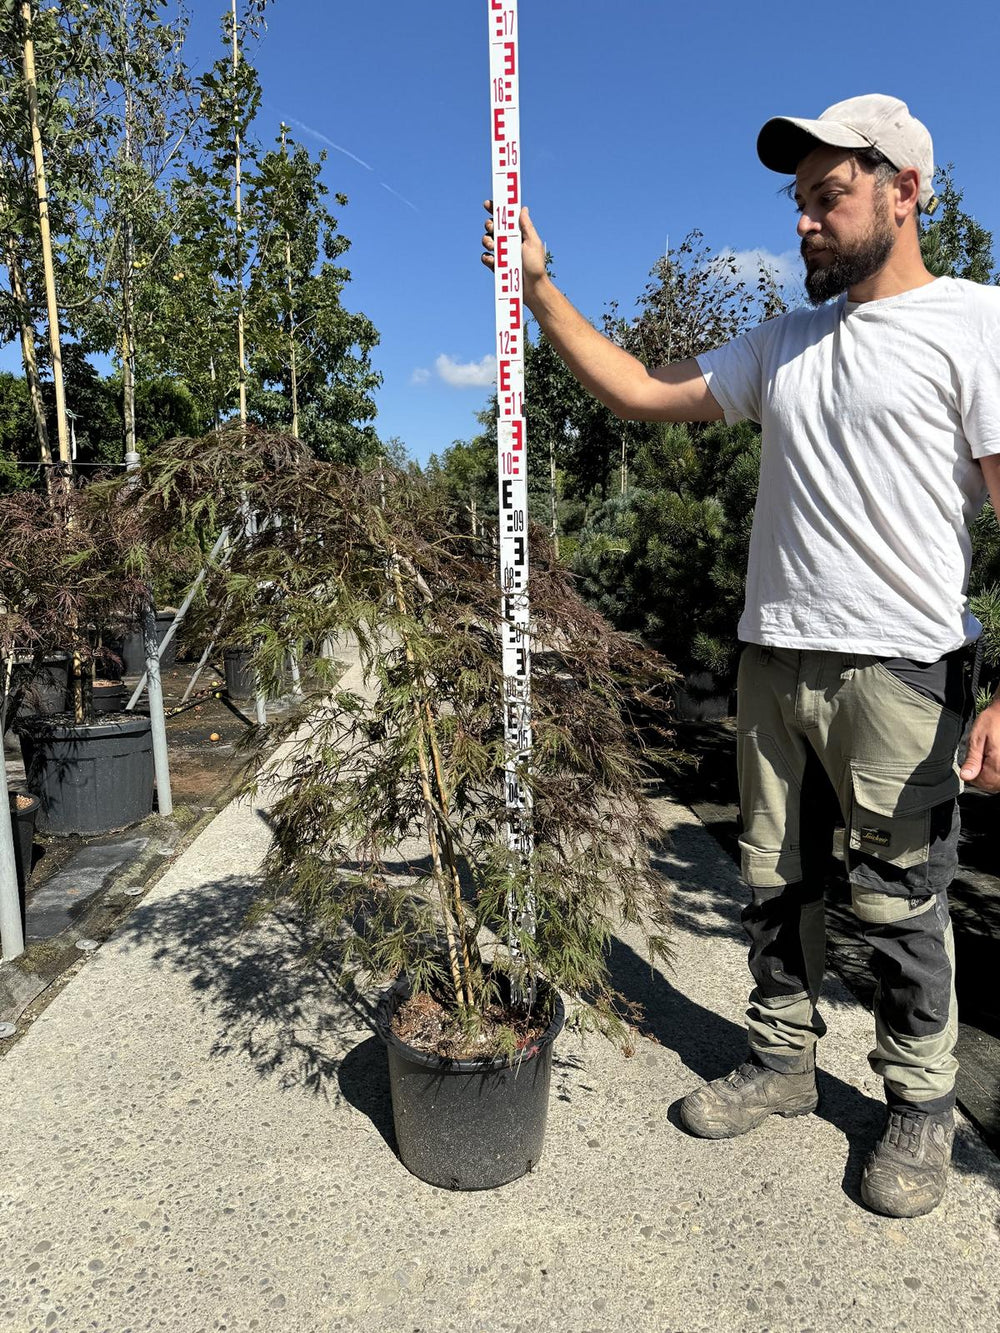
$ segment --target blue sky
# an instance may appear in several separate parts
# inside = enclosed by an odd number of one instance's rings
[[[684,5],[657,0],[520,0],[523,195],[553,256],[556,279],[585,315],[597,319],[612,298],[628,313],[666,243],[698,227],[712,248],[788,257],[795,246],[793,205],[778,192],[784,182],[758,164],[753,146],[759,126],[772,114],[813,115],[845,96],[877,91],[901,96],[932,131],[938,162],[952,162],[969,211],[1000,236],[1000,195],[995,144],[1000,108],[994,62],[1000,26],[995,4],[974,0],[949,10],[923,0],[884,5],[843,0],[834,8],[787,3]],[[473,433],[487,394],[493,336],[492,280],[478,260],[482,210],[490,180],[487,0],[386,0],[368,5],[342,0],[274,0],[258,48],[250,52],[265,89],[257,136],[269,145],[283,117],[309,149],[328,148],[325,182],[350,198],[340,215],[353,276],[345,302],[370,316],[382,336],[374,361],[384,377],[376,425],[382,437],[399,436],[417,460]],[[190,58],[203,66],[216,59],[223,0],[194,0]],[[17,357],[7,348],[0,364],[17,369]]]

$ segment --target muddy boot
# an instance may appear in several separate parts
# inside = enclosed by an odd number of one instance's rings
[[[883,1135],[865,1165],[861,1186],[861,1195],[866,1205],[874,1211],[892,1217],[914,1217],[929,1213],[939,1204],[945,1193],[954,1132],[954,1116],[951,1110],[929,1114],[917,1111],[889,1109]]]
[[[752,1130],[774,1113],[787,1117],[807,1114],[815,1110],[818,1103],[814,1069],[801,1073],[781,1073],[747,1062],[731,1073],[710,1083],[685,1097],[680,1106],[680,1116],[685,1127],[695,1136],[716,1139],[738,1136]]]

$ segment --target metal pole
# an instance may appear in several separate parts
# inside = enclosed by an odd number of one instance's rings
[[[2,800],[0,804],[0,950],[4,961],[10,961],[22,954],[24,950],[24,938],[14,853],[13,830],[6,780],[6,766],[0,737],[0,777],[2,781]]]
[[[292,684],[292,689],[293,695],[298,696],[302,695],[301,679],[301,675],[297,653],[293,649],[289,653],[289,665]]]
[[[156,622],[151,598],[147,598],[143,608],[141,625],[146,662],[147,688],[150,708],[151,728],[158,811],[161,816],[166,817],[172,814],[173,807],[165,726],[165,720],[156,631]],[[127,472],[135,474],[138,481],[139,465],[137,461],[127,461]]]
[[[185,704],[193,692],[196,684],[215,647],[216,640],[214,636],[206,647],[200,659],[184,693],[180,702]]]
[[[151,600],[144,607],[142,617],[142,630],[147,669],[147,690],[149,699],[158,813],[165,817],[172,814],[173,807],[165,726],[165,719],[157,640],[155,616]]]
[[[205,578],[208,565],[202,567],[189,589],[183,601],[157,650],[159,658],[170,642],[192,603],[198,588]],[[146,685],[147,676],[144,672],[126,706],[126,712],[134,709]],[[208,558],[208,562],[213,561],[228,539],[230,529],[224,528],[220,534]]]

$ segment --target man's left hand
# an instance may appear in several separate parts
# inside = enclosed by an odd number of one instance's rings
[[[1000,699],[997,699],[979,714],[971,729],[967,752],[960,771],[961,778],[970,785],[984,791],[992,793],[1000,792]]]

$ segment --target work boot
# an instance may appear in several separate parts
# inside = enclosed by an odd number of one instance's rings
[[[935,1113],[889,1109],[884,1133],[865,1164],[860,1191],[864,1203],[874,1211],[892,1217],[914,1217],[929,1213],[939,1204],[945,1192],[954,1134],[954,1115],[952,1110]]]
[[[798,1073],[780,1073],[748,1061],[729,1074],[710,1083],[685,1097],[680,1106],[680,1116],[685,1127],[695,1136],[715,1139],[739,1136],[752,1130],[773,1114],[788,1117],[807,1114],[816,1109],[818,1102],[814,1070]]]

